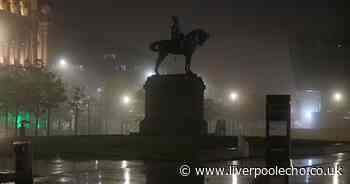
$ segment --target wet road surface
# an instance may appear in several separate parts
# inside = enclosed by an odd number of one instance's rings
[[[80,184],[151,184],[164,183],[215,184],[247,184],[254,183],[254,176],[239,176],[235,175],[215,176],[192,177],[190,176],[184,177],[179,175],[179,169],[181,165],[186,163],[163,162],[125,161],[101,160],[79,161],[70,161],[57,158],[49,161],[43,160],[34,161],[33,171],[36,176],[40,176],[35,179],[36,183]],[[346,184],[350,183],[350,178],[346,171],[350,169],[350,153],[340,153],[319,157],[297,159],[293,160],[294,167],[309,167],[313,166],[325,168],[330,167],[334,167],[334,165],[338,165],[342,166],[344,175],[324,176],[293,176],[288,179],[290,184],[300,184],[304,183],[315,184]],[[246,160],[247,161],[212,162],[200,164],[200,167],[225,167],[229,165],[237,165],[240,167],[261,167],[265,163],[261,160]],[[11,159],[5,159],[3,157],[0,161],[0,170],[13,169],[13,163]]]

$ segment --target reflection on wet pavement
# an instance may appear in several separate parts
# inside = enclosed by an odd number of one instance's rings
[[[101,160],[79,161],[70,161],[57,158],[49,161],[42,160],[34,161],[33,171],[36,176],[42,176],[36,178],[37,183],[81,184],[155,184],[166,183],[215,184],[248,184],[253,183],[253,177],[233,175],[229,176],[183,177],[179,175],[179,166],[185,163],[140,161],[123,161]],[[349,183],[350,179],[346,172],[350,167],[349,161],[350,155],[346,153],[339,153],[333,155],[293,160],[294,167],[308,167],[315,166],[324,168],[333,166],[338,164],[344,167],[344,175],[340,176],[336,175],[332,176],[297,176],[289,177],[289,184],[296,184],[306,183],[311,184],[344,184]],[[199,165],[202,167],[225,167],[229,165],[237,165],[240,167],[261,167],[265,163],[261,160],[245,160],[241,161],[221,162],[212,162]],[[0,161],[0,170],[13,169],[13,162],[9,159],[2,159]]]

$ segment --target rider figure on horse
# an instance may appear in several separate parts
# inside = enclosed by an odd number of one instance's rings
[[[158,57],[156,61],[155,72],[157,74],[159,74],[158,70],[160,65],[169,54],[177,55],[181,55],[185,56],[185,62],[186,60],[185,69],[186,73],[191,74],[191,60],[193,53],[209,39],[210,35],[202,29],[197,29],[193,30],[185,36],[180,30],[179,22],[177,16],[172,16],[171,35],[171,40],[162,40],[154,42],[150,44],[150,50],[158,53]]]
[[[181,31],[180,29],[178,17],[176,16],[172,16],[171,34],[171,40],[177,43],[177,44],[180,48],[183,44],[182,44],[184,39],[184,35]]]

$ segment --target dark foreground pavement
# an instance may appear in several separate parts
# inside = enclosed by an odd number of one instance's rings
[[[180,176],[179,171],[180,165],[187,164],[186,160],[177,159],[177,161],[167,159],[162,155],[174,154],[179,148],[175,145],[171,144],[160,154],[156,154],[152,155],[156,149],[151,146],[156,146],[158,151],[162,149],[161,145],[166,143],[170,140],[163,140],[160,142],[155,142],[148,140],[141,140],[140,137],[112,136],[93,136],[89,137],[85,136],[71,137],[41,137],[34,139],[34,149],[36,156],[33,166],[33,170],[36,183],[64,183],[68,184],[93,183],[101,184],[104,183],[141,184],[173,183],[210,184],[246,184],[257,183],[253,176],[228,175],[210,175],[199,177],[184,177]],[[313,141],[294,141],[294,153],[300,153],[293,156],[293,162],[295,167],[309,167],[314,166],[327,168],[338,164],[344,168],[344,175],[340,176],[292,176],[288,178],[291,184],[299,184],[303,183],[318,184],[345,184],[350,183],[350,176],[347,171],[350,170],[350,158],[348,143]],[[264,161],[261,157],[241,158],[234,158],[228,159],[226,154],[224,160],[204,160],[197,164],[197,166],[204,167],[211,167],[219,168],[234,164],[240,167],[264,167]],[[4,154],[0,157],[0,171],[10,170],[14,170],[14,159],[10,148],[1,147]],[[201,145],[208,150],[212,150],[205,156],[222,155],[222,146],[214,146],[223,140],[217,139],[210,139],[211,143]],[[232,148],[227,154],[235,151],[235,138],[229,139],[226,138],[224,144],[226,148]],[[186,144],[187,138],[183,138],[181,146],[192,145]],[[152,159],[145,159],[143,155],[146,153],[153,157]]]
[[[49,160],[38,160],[34,161],[33,169],[35,176],[40,176],[35,179],[36,183],[49,183],[78,184],[82,183],[107,184],[117,183],[124,184],[160,184],[169,181],[165,183],[204,184],[247,184],[256,183],[253,176],[223,175],[217,176],[205,176],[199,177],[195,180],[190,177],[180,176],[179,169],[182,164],[188,164],[186,161],[182,162],[132,161],[124,160],[120,161],[110,160],[89,160],[83,161],[65,160],[58,158]],[[345,184],[350,183],[350,176],[348,170],[350,171],[350,153],[338,153],[331,155],[298,159],[293,159],[294,167],[324,167],[322,168],[332,167],[337,164],[343,167],[344,175],[326,176],[293,176],[289,177],[290,184],[301,184],[305,183],[312,184]],[[244,159],[246,160],[234,161],[211,162],[201,163],[200,167],[218,168],[233,164],[243,167],[260,167],[264,164],[263,160],[255,159]],[[2,158],[0,161],[1,165],[0,170],[6,168],[13,168],[13,162],[7,158]],[[191,168],[193,172],[194,168]]]

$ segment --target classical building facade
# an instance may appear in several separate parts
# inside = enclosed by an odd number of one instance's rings
[[[46,0],[0,0],[0,65],[20,65],[24,66],[32,64],[41,64],[46,65],[48,61],[48,30],[50,6]]]

